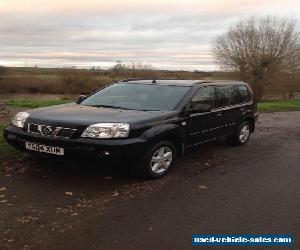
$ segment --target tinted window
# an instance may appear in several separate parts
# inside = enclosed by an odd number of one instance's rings
[[[246,102],[250,101],[250,95],[248,89],[245,85],[241,85],[236,87],[238,88],[241,99],[241,102]]]
[[[194,106],[199,104],[210,105],[213,107],[215,107],[216,97],[216,95],[214,87],[209,86],[207,87],[203,87],[199,89],[193,97],[191,103],[191,108],[195,107]]]
[[[237,91],[235,87],[236,86],[231,85],[227,85],[225,86],[218,86],[218,89],[220,101],[220,105],[223,106],[227,106],[236,104],[240,102],[239,100],[239,96]]]
[[[92,95],[83,101],[81,104],[85,105],[94,106],[108,106],[114,108],[118,108],[138,110],[173,110],[191,88],[192,87],[180,86],[161,85],[149,84],[137,84],[123,83],[119,83],[110,86]]]

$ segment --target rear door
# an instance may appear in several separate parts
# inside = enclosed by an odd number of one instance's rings
[[[239,85],[235,86],[237,87],[240,97],[240,101],[241,109],[244,113],[244,114],[249,113],[254,114],[252,113],[256,112],[256,106],[254,102],[253,101],[253,97],[252,97],[250,89],[245,85]]]
[[[238,90],[235,85],[231,84],[223,84],[225,85],[220,85],[216,87],[218,92],[219,100],[218,110],[219,112],[219,123],[221,128],[219,131],[219,136],[225,136],[234,133],[235,126],[236,126],[241,116],[242,112],[240,102],[240,96],[238,92]]]
[[[195,95],[193,96],[189,105],[189,109],[191,110],[189,117],[187,121],[187,131],[188,135],[187,136],[188,140],[187,144],[192,145],[206,141],[207,141],[213,138],[217,135],[218,117],[214,110],[217,104],[217,96],[216,91],[214,86],[204,86],[199,88]],[[211,111],[199,112],[193,112],[193,107],[197,106],[198,104],[211,105],[212,109]]]

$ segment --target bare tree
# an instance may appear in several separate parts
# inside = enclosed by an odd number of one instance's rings
[[[296,21],[293,19],[270,17],[255,18],[251,18],[240,22],[233,26],[225,33],[217,37],[213,49],[213,54],[219,63],[231,69],[239,72],[241,80],[249,82],[255,91],[256,97],[259,101],[263,97],[265,84],[273,78],[275,72],[282,72],[291,73],[300,70],[300,35],[297,29]]]
[[[151,64],[146,64],[139,62],[132,62],[132,63],[125,65],[125,68],[130,71],[133,78],[135,78],[139,76],[147,74],[152,68]]]
[[[118,74],[117,75],[123,72],[124,71],[124,67],[125,67],[123,63],[122,65],[122,62],[118,60],[115,65],[110,69],[114,72],[116,73],[114,74]]]
[[[118,75],[123,75],[123,76],[135,78],[140,77],[145,77],[151,74],[152,67],[151,64],[149,64],[138,62],[133,62],[125,64],[122,64],[119,60],[116,65],[111,68],[113,69],[110,69]]]
[[[292,73],[284,74],[280,74],[276,79],[280,86],[279,87],[283,98],[287,100],[290,100],[295,98],[295,94],[298,93],[300,93],[300,72],[296,73],[290,74]],[[281,84],[284,83],[284,85]]]

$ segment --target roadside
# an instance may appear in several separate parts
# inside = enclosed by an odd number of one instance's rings
[[[14,107],[9,107],[9,115],[7,116],[0,116],[0,161],[5,158],[16,156],[16,157],[20,157],[22,154],[6,143],[6,142],[3,136],[3,130],[5,126],[9,124],[12,117],[18,112],[26,110],[26,108]]]
[[[256,132],[252,137],[248,145],[241,147],[229,147],[223,142],[208,144],[190,151],[178,163],[171,173],[164,178],[156,181],[141,181],[129,177],[123,164],[112,165],[86,161],[54,162],[28,157],[24,159],[9,159],[0,163],[0,249],[7,249],[120,249],[191,249],[191,234],[198,233],[290,233],[298,240],[300,236],[299,221],[299,188],[300,112],[294,112],[261,114]],[[299,249],[299,241],[293,249]]]
[[[8,125],[13,116],[17,113],[25,110],[29,108],[24,107],[20,107],[8,106],[9,114],[8,116],[2,115],[0,117],[0,127],[1,125],[3,126]]]
[[[42,98],[37,99],[31,98],[21,99],[15,100],[17,99],[9,99],[0,101],[8,105],[8,108],[10,112],[10,116],[0,116],[0,159],[2,159],[14,155],[18,155],[18,152],[11,147],[5,143],[3,136],[3,130],[4,126],[8,125],[12,117],[18,112],[30,109],[68,103],[74,101],[74,99],[66,99],[61,96],[54,98],[54,95],[50,95],[53,99]],[[300,100],[292,100],[286,101],[284,100],[279,101],[265,101],[258,104],[258,112],[274,112],[295,111],[300,110]]]
[[[30,108],[36,108],[49,106],[54,105],[64,104],[70,102],[74,102],[75,98],[71,99],[65,98],[61,99],[14,99],[10,99],[2,100],[1,102],[5,103],[9,106],[11,107]],[[258,111],[261,112],[279,112],[300,110],[300,99],[296,99],[294,100],[275,100],[263,101],[258,103]]]

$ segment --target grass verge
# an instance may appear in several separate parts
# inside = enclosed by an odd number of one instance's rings
[[[20,154],[20,152],[19,152],[9,145],[6,142],[3,135],[3,130],[5,126],[1,125],[0,126],[0,160],[6,157],[8,157],[16,154]]]
[[[271,112],[290,111],[294,111],[299,110],[300,112],[300,100],[277,100],[275,101],[266,101],[258,103],[258,111],[261,112]]]
[[[10,106],[20,107],[29,108],[37,108],[50,106],[55,105],[63,104],[68,103],[73,101],[71,100],[40,100],[24,99],[21,99],[17,100],[10,100],[2,101],[6,104]]]

